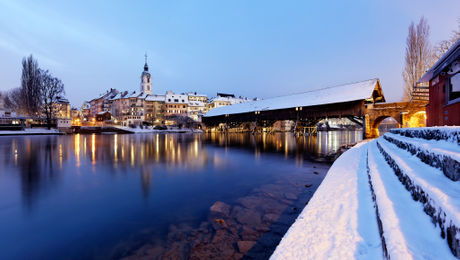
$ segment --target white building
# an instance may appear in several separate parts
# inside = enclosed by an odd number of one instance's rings
[[[171,91],[168,91],[165,96],[165,116],[170,116],[174,115],[183,116],[187,116],[188,114],[188,96],[185,94],[176,94]]]

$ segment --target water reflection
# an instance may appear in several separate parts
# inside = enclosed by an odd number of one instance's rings
[[[318,131],[317,135],[307,136],[296,136],[291,133],[275,133],[273,134],[265,133],[253,135],[252,134],[230,133],[226,134],[218,133],[208,133],[206,136],[206,141],[213,144],[224,147],[237,147],[253,149],[256,160],[261,152],[270,152],[283,153],[286,158],[293,157],[300,162],[306,158],[321,158],[336,153],[342,146],[356,143],[362,140],[362,131]]]
[[[119,170],[134,169],[140,173],[143,192],[147,197],[151,186],[153,168],[161,165],[172,173],[178,169],[185,169],[189,171],[197,171],[209,164],[216,168],[225,167],[225,160],[216,155],[210,157],[204,144],[209,143],[224,147],[239,147],[254,151],[254,159],[258,160],[262,152],[272,152],[284,154],[285,158],[294,157],[298,165],[302,165],[303,161],[306,157],[320,157],[337,151],[341,145],[353,143],[361,140],[361,132],[357,131],[325,132],[320,131],[317,136],[304,136],[296,137],[291,133],[262,134],[258,135],[244,134],[222,134],[214,133],[206,135],[178,135],[174,134],[134,135],[83,135],[77,134],[70,138],[66,136],[24,137],[2,138],[4,153],[9,156],[3,157],[7,164],[11,159],[20,172],[22,189],[25,203],[29,208],[33,203],[34,195],[39,192],[42,186],[52,185],[55,178],[67,167],[76,166],[78,175],[80,167],[90,165],[93,173],[98,174],[98,164],[111,168],[108,171],[115,175]]]
[[[30,254],[34,254],[37,258],[60,259],[70,255],[69,259],[82,259],[93,258],[100,249],[103,256],[110,255],[115,244],[133,235],[134,247],[146,236],[143,230],[150,230],[147,237],[156,237],[164,242],[171,226],[185,221],[191,225],[199,225],[208,214],[210,206],[217,201],[225,201],[230,204],[263,185],[282,184],[290,191],[294,187],[305,191],[304,185],[296,184],[304,178],[317,178],[317,183],[323,176],[311,173],[319,170],[322,164],[318,163],[314,169],[312,164],[304,159],[309,156],[317,157],[337,150],[342,144],[356,142],[362,135],[358,132],[319,132],[317,136],[307,137],[296,137],[290,133],[265,134],[261,135],[241,134],[180,135],[176,134],[108,135],[29,136],[0,137],[0,223],[10,223],[0,231],[0,250],[10,259],[30,259]],[[40,238],[30,236],[31,232],[44,235]],[[57,249],[56,240],[63,245]],[[91,237],[86,236],[91,231]]]

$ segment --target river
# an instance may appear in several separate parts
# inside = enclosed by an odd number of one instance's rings
[[[160,257],[179,259],[184,258],[235,258],[250,257],[267,258],[320,184],[331,164],[321,159],[338,150],[340,146],[361,140],[361,132],[356,131],[319,132],[317,136],[295,137],[289,133],[263,134],[132,134],[71,135],[59,136],[16,136],[0,137],[0,259],[148,259]]]

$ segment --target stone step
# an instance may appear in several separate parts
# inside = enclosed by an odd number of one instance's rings
[[[400,135],[390,133],[386,133],[383,138],[399,147],[401,149],[405,150],[418,157],[421,161],[430,166],[440,169],[446,177],[453,181],[456,181],[460,180],[460,146],[447,142],[405,137]]]
[[[450,250],[447,244],[439,235],[440,230],[431,223],[430,217],[422,213],[423,209],[420,204],[413,200],[410,194],[399,181],[397,176],[393,175],[393,169],[386,163],[375,142],[369,143],[368,160],[368,171],[375,195],[382,227],[385,244],[388,253],[387,258],[392,259],[455,259]]]
[[[439,127],[433,128],[434,127],[411,128],[397,128],[389,130],[391,133],[396,134],[407,137],[414,138],[419,138],[429,140],[433,140],[440,141],[440,140],[452,143],[460,146],[460,127],[454,127],[447,126],[443,127]]]
[[[458,182],[453,182],[449,179],[445,178],[439,169],[420,163],[420,160],[407,151],[399,148],[385,139],[381,138],[376,141],[377,147],[383,157],[400,181],[411,195],[413,200],[419,202],[422,206],[424,211],[431,219],[433,225],[439,227],[441,237],[445,239],[451,250],[455,256],[460,257],[460,188]]]

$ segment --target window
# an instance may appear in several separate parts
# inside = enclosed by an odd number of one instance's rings
[[[451,103],[460,102],[460,72],[455,73],[452,77],[451,76],[447,82],[448,86],[448,103]]]

